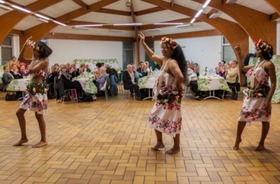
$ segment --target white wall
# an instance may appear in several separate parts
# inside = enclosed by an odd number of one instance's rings
[[[48,44],[53,51],[53,52],[49,58],[50,64],[59,63],[66,63],[68,62],[72,63],[75,59],[117,59],[118,62],[120,67],[122,66],[122,42],[104,41],[96,41],[74,40],[69,40],[53,39],[49,39]]]
[[[222,57],[222,36],[209,36],[207,37],[192,38],[180,39],[173,39],[179,44],[180,44],[183,50],[186,60],[192,60],[197,63],[199,64],[201,70],[204,70],[207,65],[208,70],[210,69],[214,69],[218,64]],[[160,41],[156,41],[154,45],[155,49],[155,53],[161,55]]]

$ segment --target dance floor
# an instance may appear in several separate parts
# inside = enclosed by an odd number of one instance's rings
[[[211,99],[200,101],[188,98],[184,99],[182,104],[183,128],[181,135],[181,152],[175,155],[166,155],[164,151],[155,152],[150,149],[156,142],[154,132],[149,127],[147,123],[149,112],[153,104],[151,100],[141,101],[134,101],[131,97],[124,98],[120,97],[110,97],[107,102],[103,97],[92,103],[58,103],[54,100],[49,100],[49,110],[46,116],[48,146],[41,148],[32,148],[31,146],[39,141],[40,137],[38,126],[33,112],[26,112],[28,138],[29,142],[25,146],[17,147],[11,146],[21,138],[15,112],[20,102],[16,101],[7,102],[2,99],[0,101],[0,184],[17,183],[34,184],[38,183],[75,184],[97,183],[112,184],[161,184],[211,183],[215,184],[222,183],[251,183],[255,184],[264,183],[280,183],[280,104],[273,104],[271,127],[266,143],[267,150],[260,152],[253,151],[258,143],[261,133],[261,123],[253,123],[245,128],[243,135],[243,140],[238,151],[232,149],[235,139],[237,119],[242,104],[242,100],[236,101],[226,99],[222,101]],[[164,141],[168,150],[173,144],[171,136],[164,136]]]

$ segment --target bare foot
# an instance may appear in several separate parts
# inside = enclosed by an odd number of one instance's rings
[[[233,150],[238,150],[239,149],[239,145],[242,141],[242,139],[238,140],[237,139],[233,148]]]
[[[166,154],[171,155],[175,154],[179,152],[180,152],[180,148],[173,148],[175,147],[172,148],[167,151],[166,150]]]
[[[265,150],[265,149],[264,145],[260,144],[259,144],[255,150],[256,151],[261,151]]]
[[[154,151],[157,151],[162,150],[166,147],[165,146],[163,143],[157,143],[154,147],[150,148]]]
[[[28,139],[20,139],[17,143],[12,146],[23,146],[21,145],[28,142]]]
[[[47,142],[40,141],[40,142],[32,146],[32,148],[39,148],[45,146],[47,146]]]

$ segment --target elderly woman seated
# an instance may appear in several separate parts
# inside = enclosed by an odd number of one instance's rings
[[[95,82],[98,89],[98,93],[97,96],[104,96],[105,94],[103,90],[102,90],[108,76],[110,76],[106,73],[106,69],[103,65],[99,70],[99,73],[96,73],[95,76],[96,80]]]
[[[133,69],[133,66],[129,64],[128,66],[127,64],[127,68],[126,71],[123,72],[123,79],[124,89],[129,90],[132,92],[134,91],[135,92],[137,96],[137,100],[141,100],[142,98],[141,91],[140,93],[139,87],[137,83],[137,80],[136,73]]]

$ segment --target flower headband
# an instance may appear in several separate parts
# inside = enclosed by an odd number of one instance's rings
[[[262,51],[270,53],[272,49],[272,46],[265,41],[263,41],[260,39],[256,41],[255,42],[255,47],[257,47],[261,49]]]
[[[166,44],[166,46],[172,48],[173,50],[177,48],[176,47],[179,45],[174,41],[173,40],[172,38],[164,37],[162,38],[161,39],[161,43],[159,44],[163,45],[161,44]]]
[[[37,43],[31,40],[29,40],[29,44],[32,49],[38,51],[40,50],[39,46],[36,44]]]

